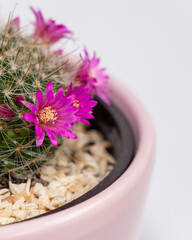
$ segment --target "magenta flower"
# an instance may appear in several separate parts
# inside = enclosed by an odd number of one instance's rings
[[[68,96],[70,97],[63,96],[63,90],[61,87],[54,96],[52,83],[51,81],[47,83],[45,98],[39,89],[36,93],[37,106],[25,101],[22,101],[23,104],[33,112],[31,113],[26,113],[22,116],[26,121],[30,121],[30,126],[35,125],[35,132],[37,136],[36,141],[36,145],[39,146],[43,143],[46,132],[52,143],[56,148],[57,144],[57,136],[55,135],[63,136],[67,138],[71,138],[74,139],[78,137],[73,133],[73,123],[78,121],[75,115],[76,111],[77,113],[77,108],[72,105],[75,99],[74,95]]]
[[[35,28],[34,30],[33,37],[41,39],[43,43],[50,44],[52,44],[58,41],[63,38],[68,38],[72,33],[66,26],[61,24],[57,25],[54,20],[50,19],[49,20],[45,20],[42,15],[41,11],[35,11],[31,6],[31,9],[33,12],[36,18],[36,22],[34,24]]]
[[[96,57],[96,53],[95,52],[91,60],[88,53],[86,49],[84,49],[85,57],[84,59],[81,54],[80,56],[82,60],[82,64],[78,70],[77,72],[76,79],[83,84],[88,87],[90,91],[92,94],[96,94],[108,104],[110,104],[109,97],[109,93],[111,90],[109,86],[108,85],[108,76],[104,74],[105,68],[98,68],[99,62],[100,64],[100,59]]]
[[[8,119],[14,116],[14,114],[15,114],[13,110],[9,105],[5,104],[0,104],[0,117],[4,119]]]
[[[17,32],[20,28],[20,19],[21,18],[18,17],[14,18],[11,22],[10,26],[11,30],[17,30]]]
[[[72,83],[71,83],[69,87],[68,91],[66,95],[68,97],[74,95],[75,95],[75,99],[73,102],[73,106],[76,107],[77,111],[75,114],[77,117],[77,121],[79,121],[86,124],[90,124],[89,123],[86,119],[91,119],[95,117],[92,114],[93,107],[96,106],[97,102],[98,101],[91,100],[93,97],[93,95],[90,95],[89,92],[89,88],[85,88],[83,84],[80,86],[74,89]]]
[[[16,105],[20,107],[24,104],[21,102],[25,100],[25,99],[24,95],[18,94],[17,96],[16,94],[13,100],[15,104]]]

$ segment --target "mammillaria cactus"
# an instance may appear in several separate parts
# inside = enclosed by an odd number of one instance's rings
[[[37,169],[49,158],[53,155],[60,143],[66,138],[78,138],[74,132],[74,124],[78,122],[89,124],[88,119],[93,118],[92,111],[97,102],[92,99],[94,94],[98,94],[105,102],[109,104],[108,93],[110,90],[107,84],[108,77],[102,73],[106,69],[98,69],[99,59],[94,56],[91,60],[86,49],[85,52],[85,59],[80,55],[80,62],[71,64],[69,60],[70,56],[65,56],[62,49],[57,51],[52,49],[52,45],[63,38],[71,39],[72,32],[64,25],[57,25],[52,19],[45,21],[40,11],[36,11],[32,8],[36,18],[34,33],[29,36],[25,36],[20,29],[20,21],[19,17],[9,21],[0,31],[0,176],[7,174],[10,176],[19,177],[24,176],[25,171]]]

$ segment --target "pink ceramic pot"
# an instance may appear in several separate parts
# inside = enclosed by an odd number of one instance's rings
[[[132,126],[135,135],[136,143],[136,154],[131,164],[121,177],[105,190],[88,200],[75,206],[60,212],[27,221],[0,227],[0,240],[36,240],[40,239],[53,240],[61,240],[65,239],[70,240],[136,240],[137,238],[139,225],[145,201],[153,165],[154,149],[155,141],[153,125],[147,112],[138,99],[124,86],[117,81],[111,81],[111,85],[113,90],[113,101],[122,111],[129,120]]]

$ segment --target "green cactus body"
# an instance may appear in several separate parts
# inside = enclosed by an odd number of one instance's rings
[[[38,147],[36,146],[35,141],[36,136],[34,131],[34,127],[28,127],[28,123],[22,117],[24,113],[30,111],[25,106],[16,104],[13,100],[16,95],[24,95],[26,100],[35,103],[35,94],[38,88],[44,93],[49,80],[53,82],[55,91],[62,87],[65,89],[69,84],[73,77],[73,71],[69,69],[69,65],[66,58],[60,59],[52,54],[45,54],[45,48],[41,45],[37,45],[28,38],[21,36],[19,32],[10,30],[8,31],[5,30],[0,32],[0,104],[6,104],[13,109],[14,115],[8,119],[0,118],[0,176],[9,173],[16,173],[22,174],[24,171],[36,169],[48,158],[52,156],[56,148],[52,147],[50,140],[46,138],[42,146]]]

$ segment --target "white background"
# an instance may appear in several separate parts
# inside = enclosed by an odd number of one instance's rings
[[[24,24],[34,19],[28,7],[30,5],[41,8],[47,18],[52,17],[59,23],[63,23],[73,30],[90,51],[96,50],[98,55],[102,57],[102,65],[107,67],[109,73],[115,76],[133,90],[145,104],[151,114],[156,128],[157,142],[156,162],[153,177],[143,221],[139,240],[192,240],[192,1],[182,0],[131,0],[61,0],[47,1],[39,0],[28,1],[24,0],[0,0],[1,14],[6,17],[9,11],[13,9],[14,3],[19,2],[14,15],[20,14]]]

